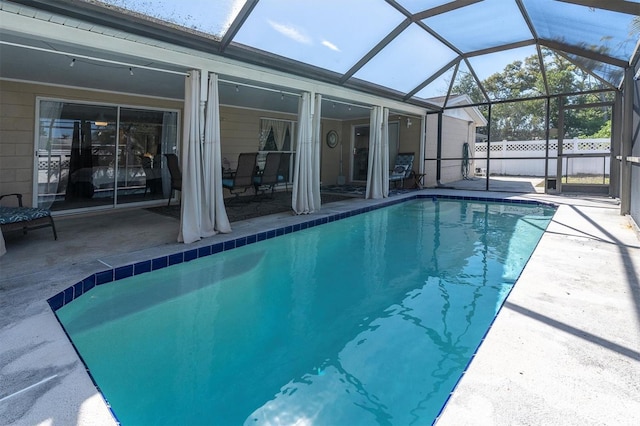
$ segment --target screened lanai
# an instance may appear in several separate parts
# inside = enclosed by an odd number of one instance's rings
[[[539,192],[592,192],[621,197],[623,213],[631,211],[632,175],[637,170],[633,108],[637,77],[640,2],[634,1],[566,0],[375,0],[290,2],[281,0],[187,1],[155,0],[62,1],[2,1],[3,11],[56,23],[108,37],[150,46],[171,45],[173,50],[187,49],[191,55],[208,55],[256,70],[264,69],[279,73],[279,78],[257,71],[240,76],[236,69],[221,73],[220,100],[239,106],[270,109],[295,115],[299,94],[318,83],[324,99],[323,118],[368,120],[368,108],[387,102],[401,129],[417,122],[423,132],[417,136],[415,171],[423,185],[498,191],[503,180],[523,180],[529,190]],[[7,27],[3,31],[3,55],[19,55],[21,61],[3,60],[3,77],[87,87],[178,99],[182,98],[182,76],[192,67],[165,57],[151,60],[122,49],[74,44],[69,40],[43,42],[37,32]],[[74,62],[105,62],[128,69],[135,80],[115,78],[109,67],[98,67],[78,79]],[[63,53],[59,66],[42,76],[33,63]],[[355,172],[344,173],[342,164],[328,180],[336,181],[344,174],[352,178]],[[307,79],[306,87],[296,86],[301,79]],[[345,156],[352,157],[347,146],[340,158]]]
[[[13,234],[0,261],[0,424],[116,424],[109,407],[46,301],[53,296],[74,297],[99,280],[160,268],[215,252],[214,246],[254,248],[265,232],[276,234],[411,197],[488,199],[553,204],[559,208],[522,275],[500,311],[463,379],[452,392],[440,424],[581,424],[596,423],[638,424],[637,373],[640,303],[637,228],[640,218],[640,68],[639,61],[640,1],[629,0],[0,0],[0,194],[23,193],[25,205],[51,207],[60,238],[54,241],[47,230]],[[307,170],[320,162],[321,185],[362,188],[370,184],[371,122],[386,124],[388,150],[378,149],[390,168],[399,153],[415,153],[412,175],[390,199],[371,200],[354,197],[305,216],[282,213],[234,223],[232,233],[209,236],[186,246],[175,241],[180,219],[153,213],[154,208],[199,207],[171,189],[164,153],[186,157],[185,130],[195,130],[193,141],[220,130],[220,151],[209,151],[211,163],[227,171],[236,168],[240,153],[258,152],[263,163],[269,150],[291,155],[291,176],[279,189],[289,195],[301,168],[294,167],[301,116],[319,154],[305,156]],[[392,230],[373,222],[367,224],[367,258],[349,271],[376,279]],[[396,252],[433,258],[437,267],[444,252],[466,263],[464,255],[436,228],[423,232],[433,250],[403,242]],[[86,144],[98,150],[85,158],[96,191],[69,184],[71,149],[84,149],[82,134],[95,138]],[[238,286],[237,300],[252,300],[237,310],[238,315],[261,317],[264,298],[278,299],[266,289],[272,275],[264,273],[254,294]],[[297,268],[300,281],[311,281],[313,269],[339,272],[331,260],[302,252],[282,260]],[[276,331],[287,321],[298,327],[301,311],[312,310],[310,293],[295,285],[287,298],[296,304],[295,316],[266,316],[265,324]],[[340,293],[351,283],[336,272],[336,292],[321,287],[316,293],[345,312],[353,312]],[[390,332],[379,348],[389,352],[389,364],[414,376]],[[443,315],[442,344],[447,347],[467,325],[449,327],[448,312],[427,305],[425,312]],[[206,119],[220,128],[186,124],[211,105],[219,107],[219,120]],[[371,388],[355,368],[345,370],[344,382],[353,386],[353,396]],[[448,305],[471,307],[484,296],[474,291],[474,301],[441,291]],[[490,232],[495,228],[485,214],[472,210],[465,218]],[[493,233],[490,238],[505,242],[505,252],[514,253],[524,240]],[[401,308],[398,314],[430,335],[435,328]],[[185,89],[197,72],[201,90],[187,106]],[[444,287],[430,278],[424,281],[430,300]],[[324,362],[313,365],[313,380],[327,379]],[[146,153],[156,157],[160,170],[145,171]],[[220,306],[206,298],[198,298],[204,311],[217,312]],[[203,172],[195,155],[183,173]],[[426,391],[405,388],[410,402]],[[366,328],[371,315],[357,317],[358,330]],[[368,303],[376,292],[363,292],[356,303]],[[253,392],[258,375],[239,385]],[[468,262],[459,269],[472,272],[483,262]],[[175,333],[187,357],[186,333]],[[202,317],[189,308],[184,315],[203,324]],[[376,353],[372,351],[355,362],[368,365]],[[369,401],[384,410],[386,402],[373,395]],[[379,184],[387,171],[382,164],[376,171]],[[473,251],[488,252],[480,237]],[[239,335],[251,328],[234,320]],[[313,174],[310,196],[321,186]],[[345,400],[328,385],[325,394]],[[358,336],[352,346],[369,347]],[[152,287],[150,302],[157,300],[157,286]],[[394,423],[392,418],[378,417],[380,424]],[[416,343],[418,357],[429,353]],[[403,223],[402,232],[413,233],[414,228]],[[389,387],[405,385],[394,377]],[[189,385],[184,395],[201,390]],[[382,124],[375,143],[383,141]],[[251,200],[240,208],[261,205]],[[427,226],[436,220],[424,215]]]
[[[446,107],[451,84],[469,74],[473,77],[466,88],[479,90],[482,94],[476,101],[490,101],[558,94],[558,87],[547,80],[548,67],[554,67],[552,51],[586,71],[593,79],[586,89],[622,87],[624,70],[632,66],[638,38],[640,5],[637,1],[559,0],[458,0],[401,0],[297,2],[274,0],[234,0],[210,2],[176,2],[169,0],[140,1],[132,0],[107,0],[98,2],[44,1],[19,1],[11,2],[74,15],[132,32],[229,57],[376,93],[429,107]],[[516,93],[492,92],[484,83],[487,77],[502,71],[505,66],[534,55],[537,71],[543,75],[541,85],[531,85]],[[125,22],[116,22],[121,13],[129,15]],[[169,24],[162,35],[158,29]],[[431,98],[443,96],[445,100],[435,101]]]

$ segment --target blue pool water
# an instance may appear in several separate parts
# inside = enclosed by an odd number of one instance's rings
[[[93,288],[93,289],[55,312],[122,425],[175,424],[195,425],[284,424],[349,425],[366,424],[428,425],[434,421],[458,381],[547,226],[555,210],[544,206],[468,201],[419,199],[396,205]]]

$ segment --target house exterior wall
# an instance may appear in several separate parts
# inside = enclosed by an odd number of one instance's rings
[[[23,194],[24,205],[32,206],[34,181],[34,137],[36,113],[36,99],[41,97],[83,102],[115,104],[140,107],[163,108],[183,111],[183,101],[133,96],[125,94],[104,92],[81,89],[2,80],[0,84],[0,194],[18,192]],[[297,116],[274,111],[255,110],[222,105],[220,109],[221,121],[221,156],[228,160],[231,168],[235,168],[239,154],[243,152],[256,152],[258,148],[258,137],[261,117],[297,121]],[[342,172],[349,183],[350,177],[352,126],[358,124],[368,124],[368,118],[354,121],[346,121],[323,119],[321,126],[321,180],[323,184],[337,184],[340,173],[340,160],[341,152],[343,161]],[[412,124],[408,127],[406,117],[392,115],[389,120],[399,122],[399,152],[414,152],[416,156],[413,168],[414,172],[419,172],[420,142],[420,120],[416,118],[411,119]],[[335,148],[329,148],[326,144],[326,134],[332,129],[338,133],[340,144]]]
[[[297,116],[290,114],[285,114],[273,111],[256,110],[220,105],[220,112],[221,153],[221,157],[229,160],[231,168],[235,169],[238,157],[240,153],[249,152],[257,152],[259,148],[260,118],[264,118],[290,120],[297,123]],[[291,138],[295,138],[295,124],[294,133]]]
[[[141,97],[122,94],[2,80],[0,84],[0,194],[19,192],[23,194],[23,201],[26,206],[32,205],[34,181],[34,137],[36,113],[36,98],[41,97],[83,102],[117,104],[140,107],[163,108],[183,111],[183,101]],[[297,116],[274,111],[255,110],[222,105],[220,109],[221,123],[221,156],[228,159],[231,168],[235,168],[239,154],[243,152],[254,152],[258,151],[260,118],[270,118],[297,121]],[[323,183],[336,184],[340,171],[340,149],[342,148],[344,162],[343,171],[348,176],[351,122],[325,119],[322,123],[321,140],[321,179]],[[337,131],[341,142],[336,148],[329,148],[325,142],[326,133],[331,130]],[[401,127],[401,147],[412,145],[405,141],[405,133]],[[177,136],[181,140],[182,134]]]
[[[322,166],[321,179],[324,184],[336,184],[340,169],[340,154],[342,151],[343,168],[343,174],[347,183],[352,182],[352,163],[353,137],[352,130],[354,126],[369,125],[369,118],[356,120],[337,121],[333,120],[323,120],[322,137]],[[412,126],[407,126],[406,121],[406,117],[402,116],[399,117],[395,114],[390,116],[389,122],[399,122],[399,141],[398,152],[411,152],[415,153],[415,158],[413,166],[413,170],[417,173],[420,169],[419,159],[420,157],[420,139],[421,135],[420,120],[416,118],[412,118]],[[332,129],[338,131],[340,143],[335,149],[327,148],[325,140],[326,133]],[[388,165],[392,168],[393,164]]]
[[[345,129],[341,121],[324,119],[321,125],[321,138],[320,142],[321,146],[321,166],[320,178],[322,185],[330,185],[337,184],[340,173],[340,165],[341,151],[343,160],[347,161],[349,152],[349,135],[348,130],[345,134]],[[326,143],[326,134],[333,129],[338,135],[338,145],[334,148],[330,148]],[[345,176],[348,174],[348,162],[345,162],[342,169]]]
[[[416,118],[411,118],[411,125],[407,127],[407,118],[403,117],[399,119],[399,148],[398,152],[415,152],[415,158],[413,170],[417,173],[419,170],[420,146],[421,130],[420,119]]]
[[[2,80],[0,84],[0,194],[4,194],[18,192],[23,194],[23,204],[30,207],[33,202],[33,186],[35,146],[34,140],[36,105],[36,98],[41,97],[48,97],[73,101],[98,102],[143,107],[175,109],[181,110],[184,102],[161,99],[132,96],[124,94],[101,92],[65,87],[43,85]]]
[[[475,150],[475,125],[468,120],[444,114],[442,121],[442,147],[441,176],[440,183],[444,184],[462,179],[462,167],[463,145],[465,142],[469,144],[471,155]],[[424,185],[428,187],[437,185],[437,161],[432,159],[437,158],[437,150],[438,118],[437,114],[427,115],[425,157],[432,160],[425,160],[425,172]],[[446,158],[457,158],[454,160],[446,160]],[[471,166],[471,175],[473,172],[473,163]]]

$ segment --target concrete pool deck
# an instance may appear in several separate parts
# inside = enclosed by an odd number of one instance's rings
[[[517,197],[552,202],[560,208],[438,421],[438,425],[519,424],[640,424],[640,240],[629,219],[619,215],[618,201],[604,197],[574,197],[545,195],[428,190],[423,193],[479,197]],[[233,234],[216,236],[188,246],[175,242],[179,221],[141,209],[55,219],[60,240],[54,242],[49,229],[5,236],[8,253],[0,258],[0,424],[106,425],[116,423],[47,304],[46,299],[107,265],[119,266],[228,239],[377,203],[373,200],[355,199],[325,205],[320,213],[300,218],[284,213],[233,224]]]

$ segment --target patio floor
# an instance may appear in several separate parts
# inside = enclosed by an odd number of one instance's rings
[[[438,425],[517,424],[640,424],[640,270],[640,239],[629,218],[620,216],[617,200],[604,197],[565,197],[528,193],[510,194],[431,189],[423,193],[492,197],[517,197],[555,202],[560,208],[440,418]],[[26,236],[19,234],[5,235],[7,251],[0,261],[0,424],[114,424],[108,410],[46,302],[47,298],[96,271],[184,250],[184,244],[177,243],[178,220],[141,209],[56,218],[59,240],[54,242],[50,229],[35,230]],[[219,235],[188,246],[192,248],[310,219],[284,213],[233,223],[233,234]],[[326,204],[313,218],[377,203],[379,201],[358,198]]]

